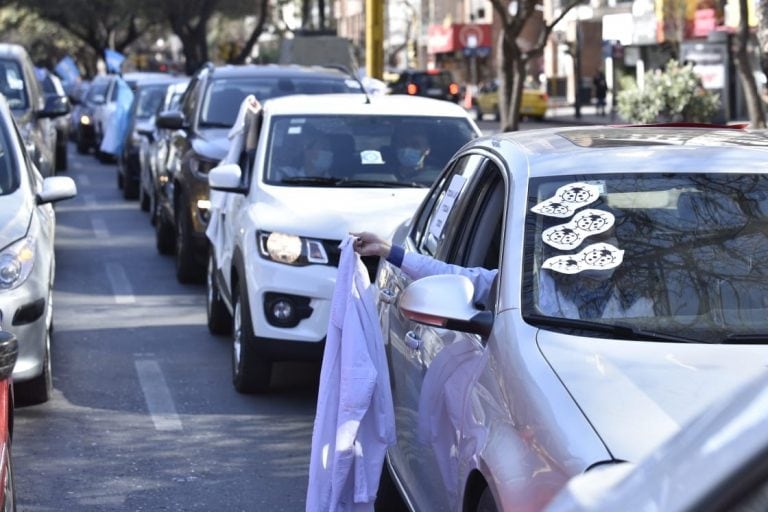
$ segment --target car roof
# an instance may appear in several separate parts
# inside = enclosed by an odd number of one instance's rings
[[[319,95],[295,95],[279,97],[268,100],[264,104],[265,111],[273,115],[312,115],[329,114],[352,115],[402,115],[456,117],[468,117],[466,111],[455,103],[423,97],[400,95],[373,95],[367,96],[363,94],[323,94]]]
[[[643,126],[575,126],[502,133],[481,137],[470,142],[467,147],[483,148],[501,154],[508,162],[517,159],[526,160],[526,165],[515,165],[516,172],[525,172],[532,177],[581,173],[651,172],[692,171],[708,169],[733,170],[731,171],[754,170],[768,171],[768,137],[762,132],[720,127],[647,125]]]
[[[337,69],[320,66],[285,65],[271,64],[262,65],[256,64],[247,64],[245,65],[227,65],[215,67],[213,73],[214,77],[247,77],[256,76],[290,78],[299,78],[307,76],[346,79],[354,80],[351,76]]]
[[[17,44],[9,43],[0,43],[0,54],[7,56],[10,55],[10,56],[19,57],[23,56],[27,53],[26,49],[22,46]]]

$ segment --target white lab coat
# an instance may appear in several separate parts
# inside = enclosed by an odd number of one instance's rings
[[[359,255],[353,251],[353,237],[349,236],[341,244],[342,251],[333,297],[321,372],[316,414],[313,432],[306,506],[307,512],[343,511],[372,511],[387,447],[395,442],[394,413],[383,341],[373,297],[374,289]]]

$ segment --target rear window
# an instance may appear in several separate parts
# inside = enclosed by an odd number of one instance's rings
[[[4,59],[0,59],[0,91],[6,98],[11,109],[25,109],[29,108],[28,96],[23,78],[23,74],[19,63],[13,60]]]
[[[109,82],[107,81],[95,81],[89,88],[87,97],[87,101],[96,104],[103,104],[107,101],[106,94],[107,96]]]
[[[438,74],[418,73],[413,76],[413,82],[421,88],[427,89],[434,88],[447,89],[453,81],[449,73],[442,72]]]
[[[159,85],[140,88],[135,96],[136,108],[135,117],[141,119],[147,119],[156,114],[159,110],[164,100],[167,85]]]
[[[347,80],[341,79],[319,78],[246,77],[248,78],[226,78],[216,79],[209,85],[200,113],[200,127],[231,127],[235,120],[241,104],[245,97],[252,94],[262,102],[271,98],[296,94],[318,94],[360,92],[359,86],[355,87]]]

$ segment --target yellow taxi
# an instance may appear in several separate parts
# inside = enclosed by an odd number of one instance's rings
[[[493,115],[495,120],[500,120],[498,88],[498,81],[493,82],[481,86],[472,101],[472,105],[477,121],[482,120],[485,115]],[[520,116],[532,118],[539,120],[543,119],[546,113],[548,105],[548,98],[547,94],[536,89],[528,88],[524,88],[523,93],[520,110]]]

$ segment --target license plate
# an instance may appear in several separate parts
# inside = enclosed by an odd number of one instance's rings
[[[427,94],[431,96],[438,96],[442,95],[442,89],[438,88],[431,88],[427,89]]]

